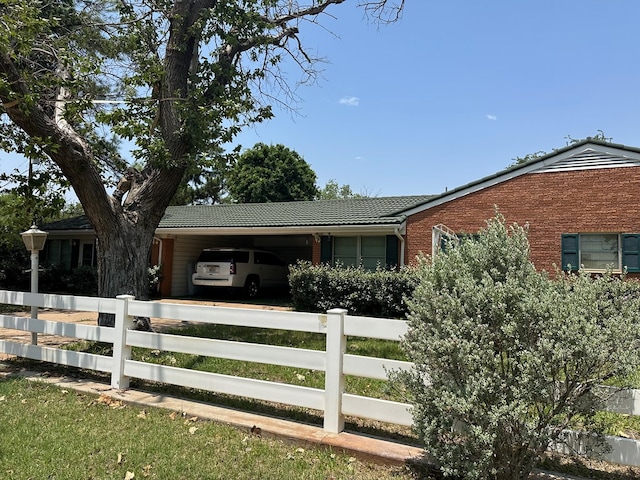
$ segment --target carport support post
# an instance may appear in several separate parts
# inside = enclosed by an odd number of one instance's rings
[[[111,378],[111,387],[117,389],[125,389],[129,387],[129,378],[124,375],[124,368],[125,360],[131,359],[131,347],[126,345],[126,331],[133,328],[133,317],[128,314],[128,301],[136,298],[131,295],[121,295],[116,297],[115,332],[115,337],[113,347],[113,368]]]
[[[344,417],[342,413],[342,398],[344,391],[343,358],[346,351],[346,337],[344,334],[344,323],[347,310],[336,308],[327,311],[326,357],[325,386],[324,430],[333,433],[341,433],[344,429]]]

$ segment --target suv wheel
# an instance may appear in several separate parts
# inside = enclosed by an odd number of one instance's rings
[[[245,285],[245,289],[246,295],[250,298],[254,298],[258,296],[259,290],[259,278],[255,277],[249,277],[246,281]]]

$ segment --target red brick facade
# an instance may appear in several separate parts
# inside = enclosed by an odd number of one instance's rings
[[[494,216],[494,205],[504,215],[508,223],[529,224],[529,237],[533,262],[539,270],[554,271],[554,264],[561,266],[561,234],[566,233],[640,233],[640,167],[621,167],[546,173],[529,173],[467,195],[415,214],[407,219],[405,263],[413,263],[419,252],[431,254],[432,227],[441,223],[456,232],[473,233],[485,226],[485,221]]]

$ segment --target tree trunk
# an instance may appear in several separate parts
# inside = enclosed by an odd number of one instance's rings
[[[146,300],[148,296],[148,272],[150,253],[155,227],[151,225],[132,226],[125,225],[119,230],[97,231],[98,243],[97,253],[98,259],[98,290],[101,297],[111,298],[125,294],[133,295],[137,299]],[[98,325],[114,327],[115,318],[113,314],[99,314]],[[137,319],[135,328],[150,330],[150,325],[148,319]]]

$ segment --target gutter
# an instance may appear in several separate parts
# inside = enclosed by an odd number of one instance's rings
[[[405,240],[401,233],[400,232],[400,228],[396,227],[394,231],[395,236],[399,239],[400,243],[400,263],[399,267],[401,268],[404,267],[405,263],[404,259],[405,255]]]

